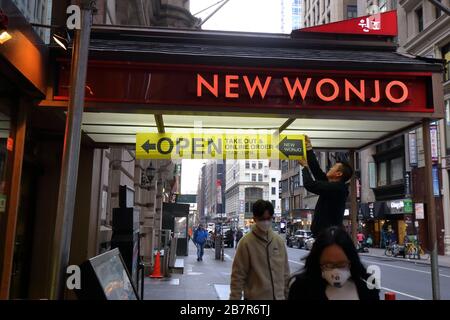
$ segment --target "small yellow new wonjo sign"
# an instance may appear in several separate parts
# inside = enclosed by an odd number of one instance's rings
[[[227,134],[187,133],[138,133],[136,136],[136,155],[137,159],[288,159],[293,160],[306,158],[306,151],[304,135],[289,135],[253,134]]]

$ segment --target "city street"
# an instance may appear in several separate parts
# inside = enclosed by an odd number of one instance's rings
[[[289,265],[292,279],[304,269],[308,251],[296,247],[311,244],[305,240],[323,235],[326,241],[316,279],[297,284],[296,300],[355,300],[357,292],[361,300],[377,300],[377,291],[366,290],[366,282],[381,288],[380,298],[403,300],[450,300],[450,32],[450,0],[245,0],[0,0],[0,300],[184,300],[229,300],[232,265],[237,248],[222,249],[221,242],[231,246],[234,240],[243,238],[241,267],[255,271],[243,285],[248,300],[284,299]],[[357,242],[370,279],[361,279],[353,271],[355,280],[340,289],[325,287],[349,276],[345,267],[358,257],[347,253]],[[255,226],[259,239],[272,229],[286,240],[275,239],[260,247],[244,236]],[[193,242],[219,247],[206,249],[202,261]],[[289,243],[288,257],[279,250]]]
[[[184,274],[174,274],[168,280],[158,280],[146,279],[145,294],[146,299],[164,300],[168,299],[221,300],[227,300],[229,296],[229,289],[232,261],[234,257],[235,249],[225,248],[224,262],[214,260],[214,249],[205,249],[204,262],[196,262],[195,246],[190,242],[190,255],[185,258],[185,269]],[[381,284],[382,288],[380,296],[382,300],[386,291],[395,292],[397,300],[432,300],[430,266],[389,258],[362,256],[362,261],[366,266],[373,265],[379,266],[381,271]],[[295,248],[287,248],[289,257],[291,273],[299,271],[303,266],[302,258],[308,256],[308,251]],[[450,268],[440,267],[441,299],[450,299]]]

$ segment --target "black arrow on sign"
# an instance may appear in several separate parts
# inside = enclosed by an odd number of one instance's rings
[[[304,155],[303,149],[302,140],[295,140],[289,139],[286,137],[280,142],[278,147],[280,152],[284,154],[286,157],[293,156],[300,156]]]
[[[144,151],[148,154],[150,150],[155,150],[156,148],[156,144],[153,144],[148,140],[141,146]]]

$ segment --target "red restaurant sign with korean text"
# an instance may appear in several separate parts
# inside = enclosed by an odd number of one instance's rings
[[[293,31],[294,34],[298,33],[307,32],[322,33],[345,34],[376,35],[381,36],[398,36],[397,21],[397,12],[394,10],[387,12],[361,17],[346,20],[322,25],[305,28]]]
[[[231,111],[237,111],[241,108],[306,109],[414,112],[434,112],[430,97],[426,95],[431,84],[431,73],[423,72],[375,72],[355,71],[270,69],[185,65],[163,65],[142,63],[106,62],[90,62],[87,80],[86,100],[96,102],[131,103],[164,106],[205,106],[214,111],[215,107],[224,107]],[[58,86],[54,100],[68,100],[69,76],[70,68],[68,63],[61,66]]]

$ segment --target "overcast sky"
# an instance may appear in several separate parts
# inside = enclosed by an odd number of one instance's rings
[[[211,30],[241,31],[254,32],[281,33],[281,0],[231,0],[208,20],[202,27],[202,29]],[[191,13],[195,14],[220,0],[190,0]],[[196,16],[200,18],[205,18],[215,10],[216,6]]]
[[[281,33],[281,0],[231,0],[208,20],[201,28],[207,30],[240,31],[253,32]],[[202,166],[205,161],[199,160],[182,160],[181,194],[196,194],[197,192],[199,173]],[[220,0],[190,0],[191,13],[195,14]],[[203,19],[209,15],[216,7],[214,7],[196,16]]]

